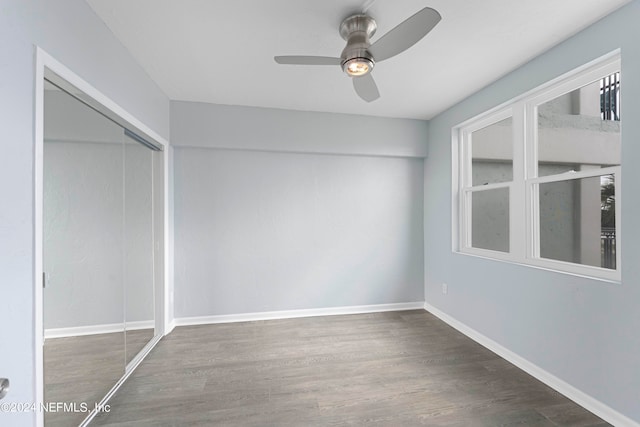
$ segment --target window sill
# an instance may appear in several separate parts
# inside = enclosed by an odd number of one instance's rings
[[[567,264],[559,261],[541,260],[537,259],[530,262],[525,262],[514,259],[507,254],[495,252],[501,256],[494,256],[493,251],[481,251],[455,250],[451,252],[455,255],[467,256],[487,260],[504,263],[541,270],[553,273],[586,279],[609,284],[618,285],[622,284],[619,270],[614,271],[610,271],[594,267],[594,272],[604,272],[603,276],[564,270],[560,268],[554,268],[555,264],[559,267],[562,265]]]

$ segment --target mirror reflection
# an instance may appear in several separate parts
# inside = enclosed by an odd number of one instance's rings
[[[124,280],[126,292],[125,296],[126,364],[130,363],[133,359],[154,336],[153,307],[154,278],[153,251],[154,247],[153,224],[153,151],[128,136],[124,135],[124,209],[124,233],[125,237],[124,254]]]
[[[157,250],[161,252],[161,241],[156,242],[154,191],[154,151],[125,135],[122,127],[52,84],[45,82],[44,167],[43,233],[44,237],[44,371],[45,375],[44,402],[63,402],[79,408],[84,404],[91,408],[103,398],[125,373],[127,366],[154,336],[154,287]],[[82,411],[45,412],[45,425],[50,426],[78,426],[89,413]]]

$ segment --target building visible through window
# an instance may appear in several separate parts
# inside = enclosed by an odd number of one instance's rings
[[[459,200],[460,247],[462,251],[607,278],[619,277],[619,226],[617,216],[620,195],[615,193],[620,183],[621,148],[620,77],[618,57],[563,79],[499,110],[470,121],[459,128],[458,196]]]

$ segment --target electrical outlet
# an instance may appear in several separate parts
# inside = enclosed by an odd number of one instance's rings
[[[445,296],[448,292],[448,285],[446,283],[442,283],[442,294],[445,294]]]

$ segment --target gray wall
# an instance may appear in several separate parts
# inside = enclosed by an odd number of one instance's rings
[[[153,203],[159,189],[161,194],[163,182],[154,181],[153,156],[162,156],[161,152],[154,151],[126,136],[124,148],[124,271],[125,322],[154,321],[154,246],[160,248],[160,242],[155,245]],[[157,275],[159,283],[163,283],[160,270]]]
[[[49,141],[45,139],[44,210],[44,269],[48,275],[48,285],[44,292],[44,328],[49,329],[120,324],[124,321],[153,321],[153,245],[151,201],[151,150],[137,143],[130,144],[83,141]]]
[[[124,320],[123,269],[123,215],[124,211],[122,145],[113,143],[75,142],[56,142],[46,141],[45,145],[44,228],[44,269],[49,276],[48,285],[44,290],[44,329],[113,324],[122,324]]]
[[[640,312],[638,308],[640,267],[640,229],[634,220],[640,215],[640,169],[634,166],[640,162],[640,122],[634,118],[640,115],[640,55],[636,40],[640,39],[640,1],[635,1],[431,120],[429,128],[429,156],[425,164],[425,292],[427,302],[558,377],[631,418],[640,421],[640,370],[638,366],[640,351]],[[622,48],[623,110],[622,152],[623,164],[622,214],[623,222],[622,284],[615,284],[452,253],[451,239],[451,127],[485,111],[559,75],[618,48]],[[448,283],[448,295],[441,294],[441,283]]]
[[[359,155],[369,148],[375,152],[423,154],[427,128],[425,122],[366,118],[355,116],[182,103],[172,103],[172,140],[175,145],[175,318],[287,310],[423,301],[423,239],[422,235],[423,161],[422,157],[394,157]],[[349,127],[362,124],[357,132],[370,146],[351,140]],[[273,151],[230,150],[211,147],[235,145]],[[200,119],[186,127],[182,119],[191,113]],[[384,130],[387,126],[399,132],[398,139],[391,139]],[[343,154],[312,154],[339,149]],[[282,148],[310,153],[283,153]],[[270,131],[264,131],[264,123],[269,123]]]
[[[44,292],[44,329],[104,325],[153,319],[153,290],[152,179],[151,150],[125,136],[123,128],[63,92],[47,90],[45,94],[44,159],[44,269],[49,275],[48,285]]]
[[[9,377],[12,381],[11,390],[4,402],[34,402],[36,386],[34,376],[35,357],[34,340],[34,279],[33,275],[34,255],[34,157],[34,74],[35,66],[34,45],[39,45],[163,137],[168,137],[169,103],[166,97],[134,61],[128,53],[83,0],[3,0],[0,4],[0,108],[3,154],[0,158],[0,198],[3,207],[0,211],[0,269],[2,276],[0,283],[0,308],[4,321],[0,322],[0,377]],[[1,414],[3,424],[19,427],[33,425],[35,413],[16,414]]]
[[[355,115],[298,111],[278,109],[220,105],[201,103],[171,101],[171,126],[172,144],[180,146],[238,149],[247,149],[307,153],[324,153],[358,155],[423,157],[427,155],[427,136],[428,122],[420,120],[384,118]]]

